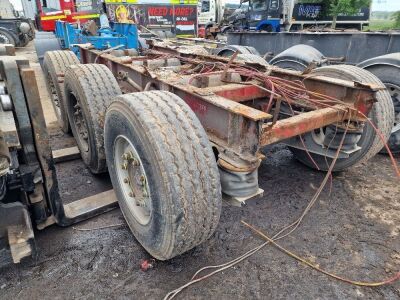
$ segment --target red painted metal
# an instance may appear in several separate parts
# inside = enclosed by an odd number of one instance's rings
[[[264,98],[268,96],[268,93],[258,87],[254,85],[248,85],[243,86],[237,85],[238,86],[227,90],[223,89],[224,86],[218,87],[221,89],[216,91],[215,90],[215,94],[231,100],[233,101],[240,102],[247,101],[255,99]]]
[[[347,115],[352,106],[364,106],[367,113],[375,98],[376,88],[368,86],[357,86],[350,82],[327,78],[306,78],[298,73],[273,68],[273,76],[297,82],[304,81],[308,90],[316,93],[336,95],[336,99],[344,103],[334,107],[319,106],[311,107],[298,99],[293,99],[291,105],[306,112],[281,120],[277,120],[275,124],[269,123],[274,117],[261,109],[270,99],[269,92],[254,80],[241,77],[243,81],[234,83],[222,78],[229,59],[203,55],[184,55],[171,48],[163,50],[161,46],[149,51],[146,56],[132,58],[128,60],[120,58],[81,46],[80,54],[82,63],[100,63],[106,65],[113,73],[126,92],[135,92],[139,86],[142,91],[150,82],[157,89],[171,91],[185,101],[197,116],[208,135],[210,142],[219,150],[219,159],[224,160],[236,169],[251,170],[259,166],[259,153],[260,147],[302,134],[312,130],[349,119],[356,121],[360,121],[360,116]],[[160,61],[169,59],[172,55],[181,61],[183,71],[193,66],[197,66],[203,62],[213,65],[218,61],[225,64],[219,64],[219,70],[211,73],[195,73],[188,74],[184,71],[169,72],[160,68],[152,69],[147,66],[153,65],[152,60]],[[225,74],[235,73],[235,62]],[[132,80],[135,84],[130,86],[125,78]],[[140,65],[134,62],[141,61]]]
[[[43,8],[40,0],[36,0],[37,8],[40,20],[40,26],[42,31],[55,31],[55,21],[60,20],[72,23],[77,22],[84,23],[88,21],[99,17],[98,13],[94,11],[84,11],[78,12],[76,9],[74,0],[59,0],[59,5],[61,9],[57,11],[48,12],[44,12],[44,8]]]
[[[273,125],[268,123],[263,125],[263,131],[260,137],[260,142],[261,146],[272,144],[292,137],[297,136],[328,125],[343,121],[347,118],[349,118],[349,107],[342,105],[335,105],[334,107],[321,109],[304,113],[285,119],[278,121]]]

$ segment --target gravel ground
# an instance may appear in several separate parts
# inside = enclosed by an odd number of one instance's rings
[[[264,149],[266,158],[259,170],[260,187],[265,191],[263,197],[249,201],[246,206],[241,208],[224,205],[220,223],[216,232],[208,241],[181,256],[165,262],[156,261],[153,268],[145,272],[139,269],[141,261],[150,258],[131,234],[118,209],[68,228],[53,226],[36,233],[37,257],[14,266],[7,256],[7,251],[0,252],[0,299],[160,299],[169,291],[187,282],[197,269],[205,266],[220,264],[236,257],[263,242],[240,223],[240,219],[247,221],[271,235],[298,217],[322,181],[324,174],[309,169],[297,162],[285,146],[278,145]],[[365,281],[380,281],[394,275],[400,268],[400,184],[394,176],[388,156],[378,155],[365,165],[334,175],[332,183],[327,186],[318,201],[297,231],[279,243],[325,269],[351,279]],[[177,299],[352,299],[356,298],[377,299],[400,299],[400,282],[377,288],[361,288],[333,280],[288,257],[271,246],[266,246],[252,257],[229,269],[182,292]],[[108,176],[92,176],[79,160],[57,165],[60,190],[66,202],[111,189]],[[53,137],[52,146],[58,148],[72,145],[73,139],[58,132],[44,89],[41,88],[44,106]],[[76,229],[122,224],[101,230],[81,231]],[[34,61],[32,47],[20,51]],[[38,63],[32,63],[40,76]]]

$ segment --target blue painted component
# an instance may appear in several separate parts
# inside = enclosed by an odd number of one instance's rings
[[[262,28],[269,25],[272,26],[273,29],[272,32],[280,32],[280,19],[269,19],[267,20],[263,20],[257,24],[256,29],[257,30],[262,30]]]
[[[105,28],[98,30],[97,35],[96,36],[84,34],[80,28],[76,28],[68,22],[56,21],[56,36],[60,41],[62,48],[67,49],[69,48],[77,54],[78,49],[72,45],[79,44],[91,43],[97,50],[105,50],[113,47],[122,46],[118,49],[138,49],[138,33],[136,24],[115,23],[111,23],[111,28]]]

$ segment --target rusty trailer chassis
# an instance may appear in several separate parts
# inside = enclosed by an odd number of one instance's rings
[[[273,67],[239,62],[234,59],[206,55],[184,54],[172,48],[154,46],[144,52],[142,56],[129,56],[119,57],[92,49],[87,45],[79,45],[81,63],[98,63],[106,65],[112,72],[125,93],[136,92],[156,89],[169,91],[177,95],[185,101],[195,113],[204,128],[217,155],[221,176],[222,192],[236,199],[247,199],[263,192],[258,188],[257,169],[263,156],[260,152],[261,147],[271,144],[284,141],[325,126],[333,124],[339,126],[350,119],[354,125],[362,123],[376,100],[375,93],[380,89],[375,86],[324,77],[318,77]],[[257,70],[274,77],[293,82],[301,82],[307,90],[339,100],[343,103],[329,103],[325,105],[307,103],[300,99],[295,99],[289,104],[293,109],[291,116],[280,114],[280,107],[285,105],[285,99],[265,88],[260,81],[238,74],[237,67],[243,67],[249,70]],[[206,72],[200,66],[205,62],[218,66]],[[270,98],[273,99],[273,106],[268,108]],[[231,186],[240,186],[239,192]],[[246,182],[251,182],[250,186],[246,186]]]

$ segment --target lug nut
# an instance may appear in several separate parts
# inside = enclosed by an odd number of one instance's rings
[[[133,192],[129,192],[129,197],[134,197],[134,196]]]
[[[124,183],[129,183],[129,182],[128,178],[124,178],[123,182],[124,180]]]

